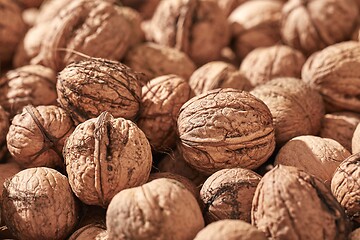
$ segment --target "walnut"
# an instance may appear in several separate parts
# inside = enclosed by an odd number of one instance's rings
[[[0,105],[13,116],[22,111],[23,107],[30,104],[35,106],[42,105],[48,105],[55,104],[57,96],[56,91],[56,73],[51,69],[38,65],[29,65],[12,70],[6,73],[0,80]]]
[[[69,185],[68,180],[65,176],[53,169],[42,167],[36,168],[29,168],[18,173],[4,183],[2,211],[5,222],[11,233],[19,239],[65,239],[73,230],[78,220],[78,205]]]
[[[221,169],[228,168],[239,167],[251,169],[255,169],[267,160],[272,153],[275,147],[275,139],[271,113],[268,108],[263,102],[247,92],[228,88],[226,89],[215,89],[194,97],[184,104],[180,110],[177,123],[178,127],[178,133],[181,141],[179,145],[185,160],[194,168],[206,174],[211,174]]]
[[[360,152],[360,122],[355,129],[353,134],[352,141],[352,152],[353,154],[358,153]]]
[[[333,175],[331,182],[331,190],[333,194],[345,210],[346,213],[351,220],[360,223],[360,153],[352,155],[343,161],[336,170]]]
[[[133,8],[137,10],[141,15],[143,19],[150,19],[153,15],[157,7],[161,0],[145,0],[147,1],[141,0],[122,0],[121,2],[126,6],[132,7]]]
[[[360,122],[360,114],[355,113],[351,112],[338,112],[336,113],[330,113],[325,115],[322,121],[322,126],[319,135],[320,137],[333,139],[337,141],[349,151],[351,151],[351,143],[354,131],[355,131],[356,127]]]
[[[0,22],[0,63],[10,62],[13,56],[18,45],[26,31],[26,26],[22,18],[21,11],[18,5],[11,0],[0,0],[0,15],[2,16]]]
[[[129,239],[146,240],[150,239],[165,240],[171,239],[174,240],[192,240],[195,236],[204,226],[204,222],[200,208],[195,198],[182,184],[175,180],[162,178],[154,180],[139,187],[123,190],[115,196],[108,207],[106,220],[109,239]]]
[[[95,58],[90,59],[68,65],[64,70],[59,73],[57,85],[58,101],[63,108],[68,111],[76,124],[83,122],[88,119],[96,117],[103,111],[107,111],[116,117],[123,117],[129,119],[133,119],[138,115],[141,99],[141,87],[139,82],[141,77],[139,73],[135,72],[123,64],[113,61]]]
[[[162,45],[176,48],[188,54],[196,64],[201,65],[207,62],[217,60],[220,56],[221,50],[228,44],[230,35],[229,26],[227,22],[225,13],[219,7],[216,2],[207,0],[173,0],[171,1],[161,1],[157,8],[151,21],[145,30],[145,34],[148,40],[151,40]]]
[[[44,37],[41,47],[39,55],[32,59],[30,63],[40,63],[55,70],[60,71],[66,66],[71,63],[84,58],[83,53],[89,56],[117,60],[122,58],[132,43],[132,29],[128,22],[128,20],[121,12],[117,10],[118,7],[106,1],[100,0],[79,0],[73,1],[63,8],[55,18],[51,22],[47,32]]]
[[[79,199],[86,204],[106,207],[116,193],[126,188],[138,186],[146,182],[150,173],[152,162],[151,148],[144,133],[131,121],[121,118],[115,118],[107,112],[104,112],[97,118],[90,119],[78,125],[74,131],[67,139],[64,146],[63,153],[66,165],[66,169],[72,190]]]
[[[281,1],[258,0],[256,1],[248,1],[237,8],[232,12],[229,18],[233,40],[233,46],[238,57],[242,59],[251,51],[259,47],[266,47],[274,45],[281,41],[280,27],[281,11],[283,4]]]
[[[201,94],[209,90],[212,90],[218,88],[231,88],[248,91],[252,88],[250,83],[248,79],[239,71],[232,65],[224,62],[218,61],[214,61],[206,64],[197,69],[191,76],[189,80],[189,84],[194,91],[196,95]]]
[[[3,185],[6,179],[10,178],[11,177],[21,171],[22,169],[17,163],[13,162],[8,162],[10,163],[1,163],[0,166],[0,192],[1,194],[3,190]],[[0,204],[2,200],[2,197],[0,193]],[[0,205],[1,208],[1,204]],[[1,220],[0,222],[1,224]]]
[[[131,34],[130,39],[130,46],[134,46],[140,43],[144,40],[145,36],[141,26],[142,22],[142,19],[139,13],[131,8],[127,7],[118,7],[116,8],[118,12],[118,13],[124,17],[131,29],[130,34]]]
[[[152,80],[142,88],[142,110],[140,113],[137,123],[138,127],[144,132],[154,150],[169,150],[175,145],[176,139],[176,118],[180,108],[192,95],[191,89],[188,83],[183,79],[175,75],[165,75]]]
[[[344,148],[341,144],[332,139],[307,135],[309,136],[302,136],[296,137],[287,142],[280,150],[276,156],[274,165],[279,165],[279,164],[296,167],[313,175],[323,181],[325,185],[330,186],[331,179],[334,172],[341,162],[351,155],[349,151]]]
[[[87,240],[91,239],[96,240],[108,240],[108,238],[106,228],[104,225],[98,224],[89,224],[79,229],[72,234],[68,240]]]
[[[70,4],[73,0],[47,0],[43,2],[40,7],[38,17],[37,15],[36,24],[37,24],[50,21],[56,17],[63,8]]]
[[[24,167],[58,167],[63,168],[64,166],[62,155],[62,151],[65,139],[71,134],[74,129],[74,124],[69,115],[62,108],[55,106],[40,106],[36,107],[30,106],[26,106],[21,114],[16,115],[13,119],[6,138],[8,150],[18,164]]]
[[[350,238],[347,240],[356,240],[360,239],[360,228],[357,228],[357,229],[350,233],[351,234],[347,237]]]
[[[187,80],[195,70],[195,66],[191,59],[184,53],[174,48],[163,46],[153,43],[148,42],[139,45],[129,50],[124,60],[125,64],[136,71],[142,72],[146,75],[148,79],[152,79],[164,75],[171,74],[175,74]]]
[[[260,47],[250,52],[244,59],[240,67],[240,71],[247,77],[253,86],[261,85],[275,78],[282,77],[289,77],[300,78],[301,72],[302,67],[305,62],[305,58],[302,53],[296,50],[284,45],[277,45],[269,47]]]
[[[348,111],[360,112],[360,98],[358,97],[360,93],[360,42],[352,41],[335,44],[326,48],[321,51],[314,54],[308,58],[302,69],[302,79],[309,84],[313,88],[320,92],[325,102],[325,107],[328,112],[341,111]]]
[[[267,239],[263,233],[250,224],[240,220],[221,220],[210,224],[200,231],[193,240],[209,240],[207,239],[216,240],[225,240],[223,239],[230,240],[265,240]]]
[[[169,153],[158,163],[157,167],[160,172],[169,172],[183,176],[190,180],[199,188],[204,182],[207,178],[207,177],[203,175],[198,171],[194,169],[184,160],[182,155],[177,148],[174,152]]]
[[[283,16],[281,26],[281,30],[283,41],[288,45],[300,50],[307,55],[324,48],[335,43],[343,41],[349,38],[358,17],[358,8],[354,0],[344,0],[340,1],[336,0],[289,0],[284,6],[282,10]]]
[[[275,130],[276,143],[280,146],[282,145],[292,138],[301,135],[317,135],[320,129],[322,119],[325,111],[323,101],[321,95],[316,91],[311,89],[309,86],[299,79],[293,78],[277,78],[257,87],[250,92],[252,94],[260,99],[268,106],[273,117],[273,119]]]
[[[346,240],[349,229],[344,211],[326,186],[321,181],[305,172],[294,167],[279,165],[265,175],[259,183],[255,193],[252,209],[252,224],[260,230],[264,232],[267,238],[272,239],[297,239],[301,240],[310,239],[327,239]]]
[[[209,177],[202,186],[200,193],[201,199],[205,207],[203,212],[205,220],[208,223],[224,219],[237,219],[250,222],[250,220],[252,201],[256,188],[261,178],[261,176],[250,170],[239,168],[233,168],[231,169],[224,169],[216,172]]]

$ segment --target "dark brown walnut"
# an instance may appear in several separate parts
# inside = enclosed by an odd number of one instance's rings
[[[35,106],[42,105],[48,105],[55,104],[57,96],[56,91],[56,73],[49,68],[44,67],[40,65],[29,65],[12,70],[6,73],[0,80],[0,103],[3,108],[13,116],[22,111],[23,107],[30,104]]]
[[[207,177],[202,174],[198,171],[193,168],[184,160],[182,155],[177,148],[176,150],[172,152],[167,154],[158,164],[157,167],[160,172],[169,172],[183,176],[190,180],[200,189],[202,185],[207,178]]]
[[[214,61],[206,64],[197,69],[191,76],[189,80],[190,87],[194,90],[195,94],[198,95],[210,90],[218,88],[232,88],[240,90],[244,90],[248,91],[252,88],[250,83],[248,79],[239,71],[232,65],[224,62],[218,61]]]
[[[274,239],[293,239],[304,240],[311,239],[346,240],[350,229],[344,211],[331,192],[321,181],[305,172],[294,167],[279,165],[265,175],[259,183],[255,193],[252,209],[252,224],[260,230],[264,232],[267,238]]]
[[[257,186],[262,177],[251,170],[239,168],[233,168],[231,169],[224,169],[216,172],[207,179],[201,188],[200,195],[204,208],[203,214],[206,222],[209,223],[225,219],[235,219],[242,220],[247,222],[251,222],[251,209],[253,197]]]
[[[44,44],[42,43],[39,55],[32,59],[30,63],[40,63],[57,71],[61,71],[64,67],[73,62],[78,61],[84,58],[83,54],[93,57],[103,58],[117,60],[122,58],[132,43],[131,35],[133,30],[129,24],[127,19],[118,9],[119,7],[109,2],[101,0],[77,0],[70,3],[61,10],[57,16],[53,19],[43,40]]]
[[[78,221],[78,208],[77,201],[72,192],[67,178],[56,170],[44,167],[30,168],[18,173],[4,183],[2,211],[5,222],[12,234],[18,239],[64,239],[72,232]]]
[[[152,181],[156,179],[164,178],[176,180],[177,181],[184,185],[185,188],[190,191],[197,200],[200,200],[200,194],[197,188],[193,182],[187,178],[183,176],[174,173],[168,172],[157,172],[159,173],[154,173],[150,174],[148,181],[148,182]]]
[[[6,135],[9,129],[10,124],[9,115],[3,108],[0,104],[0,163],[2,159],[3,159],[7,152],[6,141]],[[1,190],[0,192],[1,194]]]
[[[5,63],[11,61],[17,47],[17,46],[23,37],[27,29],[26,25],[22,19],[21,10],[15,2],[11,0],[0,0],[0,13],[1,17],[0,22],[0,63]]]
[[[344,0],[340,1],[336,0],[289,0],[284,6],[282,10],[283,16],[281,26],[282,39],[286,44],[302,51],[305,55],[309,55],[328,46],[348,39],[351,35],[354,26],[358,17],[358,8],[354,0]]]
[[[129,50],[124,60],[125,64],[136,71],[142,72],[146,75],[148,79],[152,79],[164,75],[171,74],[175,74],[188,80],[189,78],[196,68],[194,64],[190,58],[186,54],[182,52],[177,49],[153,43],[148,42],[139,45]]]
[[[284,3],[280,1],[258,0],[254,1],[248,1],[235,9],[231,14],[229,18],[233,40],[233,45],[236,54],[241,60],[251,51],[259,47],[266,47],[278,44],[281,40],[280,28],[281,14],[281,10]]]
[[[352,143],[352,152],[353,154],[358,153],[360,152],[360,122],[355,129],[354,134],[353,132]]]
[[[146,240],[150,239],[165,240],[171,239],[174,240],[192,240],[195,236],[204,226],[204,222],[200,208],[195,198],[190,191],[185,188],[179,181],[162,178],[154,180],[139,187],[123,190],[115,196],[108,207],[106,220],[109,239],[113,239],[124,240],[129,239]]]
[[[296,167],[313,175],[325,183],[325,185],[330,186],[332,176],[339,164],[352,154],[339,143],[332,139],[308,135],[306,136],[302,136],[296,137],[287,142],[280,150],[276,156],[274,165],[279,165],[279,164]]]
[[[104,225],[100,224],[89,224],[79,229],[72,234],[68,240],[108,240],[108,238],[106,228]]]
[[[333,194],[339,202],[344,209],[348,217],[353,221],[360,223],[360,153],[352,155],[343,161],[335,171],[331,181],[331,190]]]
[[[225,240],[223,239],[230,240],[265,240],[267,239],[263,233],[250,224],[240,220],[222,220],[215,222],[208,225],[199,232],[193,240]]]
[[[302,53],[296,50],[284,45],[276,45],[269,47],[261,47],[254,50],[249,53],[244,59],[240,66],[240,70],[249,80],[253,86],[261,85],[275,78],[282,77],[289,77],[300,78],[301,72],[302,67],[305,62],[305,58]]]
[[[157,7],[161,0],[145,0],[147,1],[141,0],[121,0],[122,3],[126,6],[127,6],[131,7],[137,10],[141,15],[143,19],[150,19],[153,15]]]
[[[234,89],[227,88],[225,89],[215,89],[194,97],[184,104],[180,110],[177,124],[180,141],[179,146],[185,160],[194,168],[206,174],[211,174],[221,169],[237,167],[255,169],[265,162],[271,155],[275,147],[275,139],[271,113],[268,108],[263,102],[247,92]]]
[[[312,89],[305,83],[299,79],[293,78],[277,78],[257,87],[250,92],[252,94],[260,99],[268,106],[273,117],[275,132],[276,143],[280,146],[282,145],[294,137],[304,135],[317,135],[321,126],[321,121],[325,113],[323,100],[320,94],[316,91]]]
[[[142,107],[137,124],[140,129],[145,133],[153,149],[159,151],[169,151],[175,144],[177,139],[176,136],[176,125],[177,115],[182,105],[187,101],[188,101],[193,94],[189,84],[182,78],[175,75],[165,75],[152,80],[142,88]]]
[[[228,44],[230,35],[229,26],[227,22],[225,13],[221,10],[216,2],[209,0],[173,0],[171,1],[161,1],[157,8],[151,21],[146,28],[145,33],[147,39],[165,46],[173,47],[188,54],[189,56],[196,64],[201,65],[207,62],[217,60],[220,56],[221,50]]]
[[[9,162],[7,163],[1,163],[0,166],[0,192],[1,194],[3,190],[3,185],[6,180],[7,179],[11,177],[21,171],[22,169],[17,163],[13,162]],[[2,196],[0,193],[0,202],[2,201]],[[1,207],[1,203],[0,205]],[[1,224],[1,220],[0,222]]]
[[[68,138],[63,149],[63,154],[66,165],[66,169],[71,187],[76,196],[84,203],[90,205],[96,205],[104,207],[108,205],[115,194],[124,189],[139,186],[146,182],[150,173],[152,162],[151,147],[144,133],[131,121],[121,118],[115,118],[107,112],[103,112],[99,117],[88,120],[78,125],[75,130]]]
[[[342,111],[352,111],[360,113],[360,42],[349,41],[332,45],[314,54],[308,58],[302,69],[302,79],[313,88],[320,92],[324,99],[326,110],[329,112]]]
[[[71,134],[74,129],[74,123],[66,111],[59,107],[50,105],[34,107],[30,105],[24,108],[22,113],[15,116],[13,119],[7,135],[7,147],[10,153],[18,164],[26,168],[33,167],[49,167],[53,168],[57,167],[64,168],[64,164],[62,155],[62,151],[64,144],[66,138]]]
[[[333,139],[337,141],[349,151],[351,151],[352,137],[357,125],[360,123],[360,114],[355,113],[351,112],[338,112],[336,113],[330,113],[325,115],[322,121],[322,126],[319,135],[320,137]]]
[[[125,65],[115,61],[95,58],[70,64],[62,71],[58,75],[57,87],[58,99],[59,104],[67,111],[68,111],[76,124],[83,122],[88,119],[96,117],[103,111],[107,111],[115,117],[121,117],[129,119],[133,119],[138,115],[141,99],[141,91],[140,80],[142,75],[129,68]]]
[[[348,240],[356,240],[360,239],[360,228],[357,228],[357,229],[351,232],[348,237]]]

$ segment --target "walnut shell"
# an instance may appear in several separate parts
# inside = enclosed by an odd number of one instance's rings
[[[38,56],[32,59],[31,63],[40,63],[55,70],[60,71],[69,64],[84,58],[83,54],[89,56],[117,60],[123,57],[131,44],[132,29],[127,20],[114,4],[101,0],[79,0],[73,1],[63,8],[59,13],[52,21],[45,36]]]
[[[313,88],[320,92],[324,100],[326,109],[328,112],[341,111],[348,111],[360,112],[360,100],[359,96],[360,92],[360,42],[350,41],[336,44],[328,47],[319,52],[315,53],[308,58],[302,69],[302,79],[309,84]]]
[[[348,237],[349,239],[347,240],[356,240],[360,239],[360,228],[357,228],[357,229],[350,233]]]
[[[352,152],[353,154],[358,153],[360,152],[360,122],[355,129],[354,134],[353,132],[352,143]]]
[[[145,0],[147,1],[141,0],[121,0],[122,3],[126,6],[127,6],[131,7],[137,10],[141,15],[143,19],[150,19],[153,15],[157,7],[161,0]]]
[[[239,167],[251,169],[255,169],[267,160],[272,153],[275,147],[275,139],[271,113],[267,107],[263,102],[247,92],[228,88],[229,89],[215,89],[194,97],[184,104],[180,110],[177,123],[178,127],[178,132],[181,142],[179,145],[185,160],[193,167],[203,173],[210,174],[225,168]]]
[[[224,169],[216,172],[209,177],[202,186],[200,193],[201,200],[205,206],[203,213],[206,222],[209,223],[220,220],[227,219],[236,219],[251,222],[251,210],[252,202],[255,190],[261,178],[261,176],[251,170],[239,168],[235,168],[231,169]]]
[[[62,108],[55,106],[40,106],[36,107],[30,106],[26,106],[21,114],[16,115],[13,119],[7,135],[7,146],[10,153],[18,164],[26,168],[33,167],[49,167],[53,168],[58,167],[64,168],[64,164],[61,152],[63,148],[65,139],[71,134],[74,129],[74,124],[71,118]]]
[[[332,139],[307,135],[309,136],[302,136],[296,137],[287,142],[280,150],[276,156],[274,165],[279,165],[279,164],[296,167],[313,175],[323,181],[325,185],[330,186],[332,175],[341,162],[352,154],[340,144]]]
[[[78,125],[74,131],[67,139],[63,150],[63,154],[66,164],[66,170],[69,177],[70,186],[77,197],[86,204],[106,207],[109,203],[115,194],[124,189],[141,185],[147,181],[150,173],[152,162],[151,147],[144,133],[131,121],[121,118],[114,118],[111,114],[104,112],[97,118],[90,119]]]
[[[3,190],[3,185],[6,180],[7,179],[11,177],[21,171],[22,169],[17,163],[13,162],[8,162],[10,163],[1,163],[0,166],[0,192],[1,194]],[[0,204],[2,200],[2,195],[0,194]],[[1,207],[1,203],[0,205]],[[1,220],[0,222],[1,224]]]
[[[162,178],[154,180],[139,187],[123,190],[114,197],[109,206],[107,212],[107,220],[106,218],[109,239],[117,239],[121,240],[129,239],[146,240],[150,239],[165,240],[171,239],[174,240],[192,240],[195,236],[204,226],[204,221],[198,204],[195,198],[182,184],[175,180]]]
[[[294,167],[279,165],[265,175],[259,183],[255,193],[252,209],[252,224],[260,230],[264,232],[267,238],[274,239],[296,239],[300,240],[313,239],[324,239],[343,240],[347,239],[349,228],[344,211],[326,186],[318,179]]]
[[[51,69],[38,65],[28,65],[23,67],[12,70],[6,73],[0,80],[0,103],[3,108],[13,116],[22,111],[23,107],[30,104],[35,106],[44,105],[51,105],[56,103],[57,94],[56,93],[56,73]]]
[[[300,50],[307,55],[324,48],[335,43],[343,41],[349,38],[351,34],[358,17],[358,8],[354,0],[344,0],[340,1],[336,0],[289,0],[284,6],[282,10],[283,16],[281,26],[282,40],[288,45]]]
[[[68,240],[108,240],[107,231],[106,232],[106,227],[100,224],[89,224],[79,229],[72,234]]]
[[[217,60],[220,56],[221,50],[228,44],[230,35],[229,26],[224,13],[219,7],[216,2],[207,0],[173,0],[171,1],[161,1],[159,4],[145,33],[148,40],[151,40],[162,45],[173,47],[188,54],[189,56],[196,64],[201,65],[207,62]]]
[[[218,88],[231,88],[249,91],[252,87],[248,79],[239,71],[232,65],[224,62],[218,61],[214,61],[206,64],[198,68],[191,76],[189,80],[189,85],[194,91],[196,95],[198,95],[210,90]]]
[[[267,239],[263,233],[250,224],[240,220],[222,220],[215,222],[208,225],[199,232],[193,240],[225,240],[223,239],[230,240],[265,240]]]
[[[133,71],[125,65],[118,62],[102,59],[91,58],[91,59],[82,61],[68,65],[64,70],[59,73],[57,85],[58,101],[63,108],[68,111],[76,124],[83,122],[88,119],[96,117],[103,111],[107,111],[116,117],[121,117],[129,119],[134,119],[137,115],[140,107],[141,97],[140,74]]]
[[[273,121],[275,129],[275,133],[276,143],[280,146],[282,145],[294,137],[302,135],[317,135],[321,126],[321,121],[325,113],[323,100],[320,94],[316,91],[311,89],[309,86],[299,79],[293,78],[277,78],[257,87],[250,92],[252,94],[263,101],[268,106],[273,117]]]
[[[78,205],[69,185],[68,180],[65,176],[53,169],[42,167],[31,168],[21,171],[5,182],[3,192],[3,199],[2,212],[7,226],[16,238],[21,239],[65,239],[73,230],[78,220]]]
[[[335,171],[331,181],[331,190],[333,194],[339,202],[344,209],[349,218],[353,221],[360,223],[360,153],[352,155],[343,161]]]
[[[160,76],[170,74],[174,74],[182,77],[187,80],[195,70],[195,66],[191,59],[184,53],[174,48],[163,46],[153,43],[148,42],[139,45],[129,50],[124,60],[125,64],[136,71],[142,72],[146,75],[148,79],[152,79]]]
[[[41,5],[39,9],[39,13],[36,19],[36,23],[34,24],[37,24],[50,21],[55,18],[64,7],[70,4],[73,0],[45,0]]]
[[[349,151],[351,151],[351,143],[354,131],[355,131],[356,127],[360,122],[360,114],[355,113],[351,112],[338,112],[336,113],[330,113],[325,115],[322,121],[322,126],[319,135],[320,137],[333,139],[337,141]]]
[[[21,41],[26,31],[26,25],[22,19],[21,10],[15,2],[11,0],[0,0],[0,15],[2,16],[0,22],[0,63],[10,62],[20,41]]]
[[[179,110],[184,103],[189,100],[192,95],[192,91],[188,83],[183,79],[175,75],[166,75],[154,79],[142,88],[142,110],[140,113],[137,123],[138,127],[144,132],[154,150],[169,150],[175,145],[176,139],[176,120]]]
[[[118,7],[116,8],[118,12],[119,13],[124,17],[130,27],[131,31],[128,33],[131,34],[129,41],[130,41],[130,47],[136,45],[140,43],[144,40],[145,36],[141,26],[142,22],[142,19],[139,13],[133,9],[128,7]],[[107,0],[107,1],[111,1],[111,0]],[[113,1],[117,1],[115,0],[113,0]]]
[[[266,47],[274,45],[281,41],[280,27],[281,11],[283,4],[281,1],[258,0],[256,1],[248,1],[242,4],[234,10],[228,18],[231,25],[232,37],[234,38],[233,45],[236,54],[241,60],[251,51],[259,47]]]
[[[305,62],[305,58],[302,53],[296,50],[284,45],[276,45],[269,47],[261,47],[254,50],[249,53],[244,59],[240,66],[240,70],[249,80],[253,86],[261,85],[275,78],[282,77],[289,77],[300,78],[301,72],[302,67]]]

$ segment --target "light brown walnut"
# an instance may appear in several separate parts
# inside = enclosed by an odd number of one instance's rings
[[[296,239],[300,240],[319,239],[346,240],[350,229],[344,211],[331,192],[321,181],[305,172],[294,167],[279,165],[265,175],[261,180],[256,190],[253,202],[252,211],[252,224],[260,230],[264,232],[267,238],[272,239]]]
[[[251,169],[255,169],[265,162],[271,155],[275,147],[275,139],[271,113],[268,108],[263,102],[247,92],[229,88],[217,89],[206,92],[191,99],[181,107],[177,123],[180,141],[179,146],[185,160],[194,168],[206,174],[211,174],[221,169],[228,168],[239,167]]]

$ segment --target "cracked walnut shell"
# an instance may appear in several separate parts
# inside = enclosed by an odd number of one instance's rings
[[[239,168],[233,168],[231,169],[224,169],[216,172],[209,177],[204,183],[201,189],[200,194],[201,200],[205,207],[203,213],[206,222],[209,223],[220,220],[227,219],[236,219],[251,222],[251,210],[252,202],[255,190],[261,178],[261,176],[251,170]]]
[[[178,181],[171,179],[162,178],[154,180],[139,187],[123,190],[115,196],[108,207],[106,220],[109,237],[109,239],[115,239],[124,240],[128,239],[145,240],[151,239],[164,240],[172,239],[173,240],[192,240],[195,236],[204,226],[204,222],[200,208],[194,196]]]
[[[2,212],[7,226],[16,238],[21,239],[65,239],[72,232],[78,221],[78,208],[77,201],[72,192],[67,178],[56,170],[44,167],[31,168],[21,171],[5,182],[3,192],[3,197]]]
[[[140,129],[144,132],[154,150],[169,150],[175,145],[176,139],[176,121],[177,115],[182,105],[192,97],[192,91],[188,83],[183,79],[175,75],[166,75],[154,79],[147,83],[142,89],[142,107],[137,124]]]
[[[97,117],[102,111],[107,111],[115,117],[121,117],[129,119],[133,119],[138,115],[141,99],[141,91],[140,80],[142,76],[125,65],[115,61],[95,58],[70,64],[58,74],[57,88],[58,96],[58,101],[61,107],[68,111],[76,124],[83,122],[88,119]]]
[[[346,240],[350,229],[344,211],[331,192],[323,183],[316,178],[294,167],[280,165],[264,175],[257,187],[253,201],[252,212],[252,224],[260,230],[264,232],[267,238],[274,239],[295,239],[302,240],[313,239]]]
[[[71,134],[74,129],[74,124],[71,118],[62,108],[55,106],[42,106],[34,107],[30,105],[24,108],[22,113],[15,116],[13,119],[7,135],[7,146],[10,153],[18,164],[26,168],[33,167],[49,167],[53,168],[57,167],[64,168],[64,164],[62,155],[62,151],[65,139]]]
[[[144,133],[131,121],[121,118],[115,118],[107,112],[104,112],[97,118],[90,119],[78,125],[74,131],[68,138],[65,143],[63,151],[63,155],[66,163],[66,171],[69,177],[70,186],[77,197],[86,204],[106,207],[109,203],[115,194],[124,189],[139,186],[147,181],[150,173],[152,162],[151,147]]]
[[[179,146],[185,160],[194,168],[206,174],[211,174],[221,169],[228,168],[239,167],[251,169],[256,169],[269,158],[275,147],[275,139],[271,113],[268,108],[263,102],[247,92],[228,88],[224,89],[217,89],[206,92],[191,99],[183,105],[180,110],[177,123],[180,142]]]
[[[333,194],[339,202],[344,209],[349,218],[353,221],[360,223],[360,152],[349,157],[343,161],[335,171],[331,181],[331,189]]]

